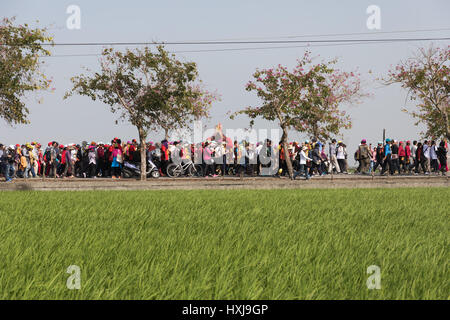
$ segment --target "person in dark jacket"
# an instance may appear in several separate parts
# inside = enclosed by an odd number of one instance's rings
[[[376,163],[374,164],[373,171],[375,173],[379,165],[381,169],[382,165],[383,167],[384,150],[383,146],[381,141],[379,141],[377,146],[376,149],[376,158],[375,156]]]
[[[419,172],[419,165],[421,166],[424,173],[426,173],[426,163],[427,159],[425,158],[424,153],[423,146],[421,142],[418,142],[417,147],[415,159],[415,174],[418,174]]]
[[[312,164],[310,168],[309,175],[312,176],[315,169],[317,169],[318,174],[320,175],[324,174],[323,173],[321,169],[321,162],[322,160],[320,156],[320,147],[319,143],[315,143],[314,149],[312,149],[310,157],[312,158]]]
[[[447,167],[447,151],[445,147],[445,141],[441,141],[438,148],[436,152],[440,165],[440,170],[442,173],[442,175],[446,175]]]

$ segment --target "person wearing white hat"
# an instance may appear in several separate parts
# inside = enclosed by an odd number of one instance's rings
[[[306,165],[307,160],[310,161],[312,161],[312,159],[307,156],[306,153],[307,147],[305,146],[303,146],[300,152],[299,167],[299,171],[295,172],[293,178],[295,180],[297,176],[302,174],[303,172],[307,181],[311,177],[309,176],[308,169]]]

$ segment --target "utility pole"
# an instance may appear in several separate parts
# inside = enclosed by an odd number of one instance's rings
[[[383,146],[385,146],[385,135],[386,129],[383,129],[383,141],[382,139],[383,143]]]

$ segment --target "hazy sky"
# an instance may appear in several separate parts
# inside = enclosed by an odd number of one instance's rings
[[[1,16],[16,16],[18,23],[28,22],[32,25],[48,26],[56,42],[122,42],[207,40],[272,38],[279,41],[282,36],[291,36],[378,32],[366,28],[366,7],[377,4],[381,10],[381,32],[389,31],[449,28],[450,0],[412,1],[357,0],[335,1],[232,0],[222,1],[207,0],[175,1],[108,1],[104,0],[76,1],[24,0],[4,1],[0,3]],[[70,77],[80,73],[83,66],[96,70],[99,56],[59,56],[71,54],[93,54],[101,52],[102,47],[56,47],[51,49],[55,57],[45,58],[45,73],[53,79],[56,91],[29,95],[27,105],[30,110],[31,125],[9,127],[0,119],[0,143],[21,143],[35,140],[45,143],[53,139],[65,143],[78,142],[82,140],[107,141],[116,136],[126,139],[137,137],[136,129],[128,124],[115,125],[116,116],[111,114],[108,106],[85,97],[75,96],[67,100],[61,99],[70,86]],[[374,143],[382,138],[382,129],[386,128],[389,138],[417,138],[421,128],[415,127],[413,118],[400,111],[405,103],[406,92],[398,86],[385,87],[374,81],[375,77],[385,74],[389,66],[411,55],[413,51],[429,42],[367,44],[311,47],[313,54],[325,59],[339,57],[341,68],[348,70],[361,69],[366,90],[374,95],[359,105],[349,108],[354,128],[343,132],[344,140],[352,150],[363,137]],[[296,48],[215,52],[176,53],[180,59],[196,62],[202,79],[210,90],[218,90],[223,100],[212,106],[210,127],[220,121],[225,128],[248,127],[248,118],[241,116],[232,121],[225,115],[229,111],[234,111],[259,102],[255,94],[244,91],[244,85],[250,80],[255,68],[275,67],[278,63],[292,67],[306,48]],[[339,39],[430,37],[449,37],[450,30],[439,31],[347,36],[306,37],[301,39]],[[70,30],[66,28],[67,7],[74,4],[81,8],[81,30]],[[223,48],[257,47],[270,45],[196,46],[167,46],[169,51],[182,51]],[[269,128],[277,126],[264,121],[256,121],[256,128]],[[152,140],[161,139],[161,133],[151,133]],[[299,139],[305,137],[293,132],[291,138]],[[449,41],[438,41],[437,46],[449,45]]]

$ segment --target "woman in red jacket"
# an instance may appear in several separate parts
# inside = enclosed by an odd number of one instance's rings
[[[162,142],[161,140],[161,175],[163,176],[167,174],[167,167],[169,163],[169,157],[168,142],[167,140],[163,140]]]

